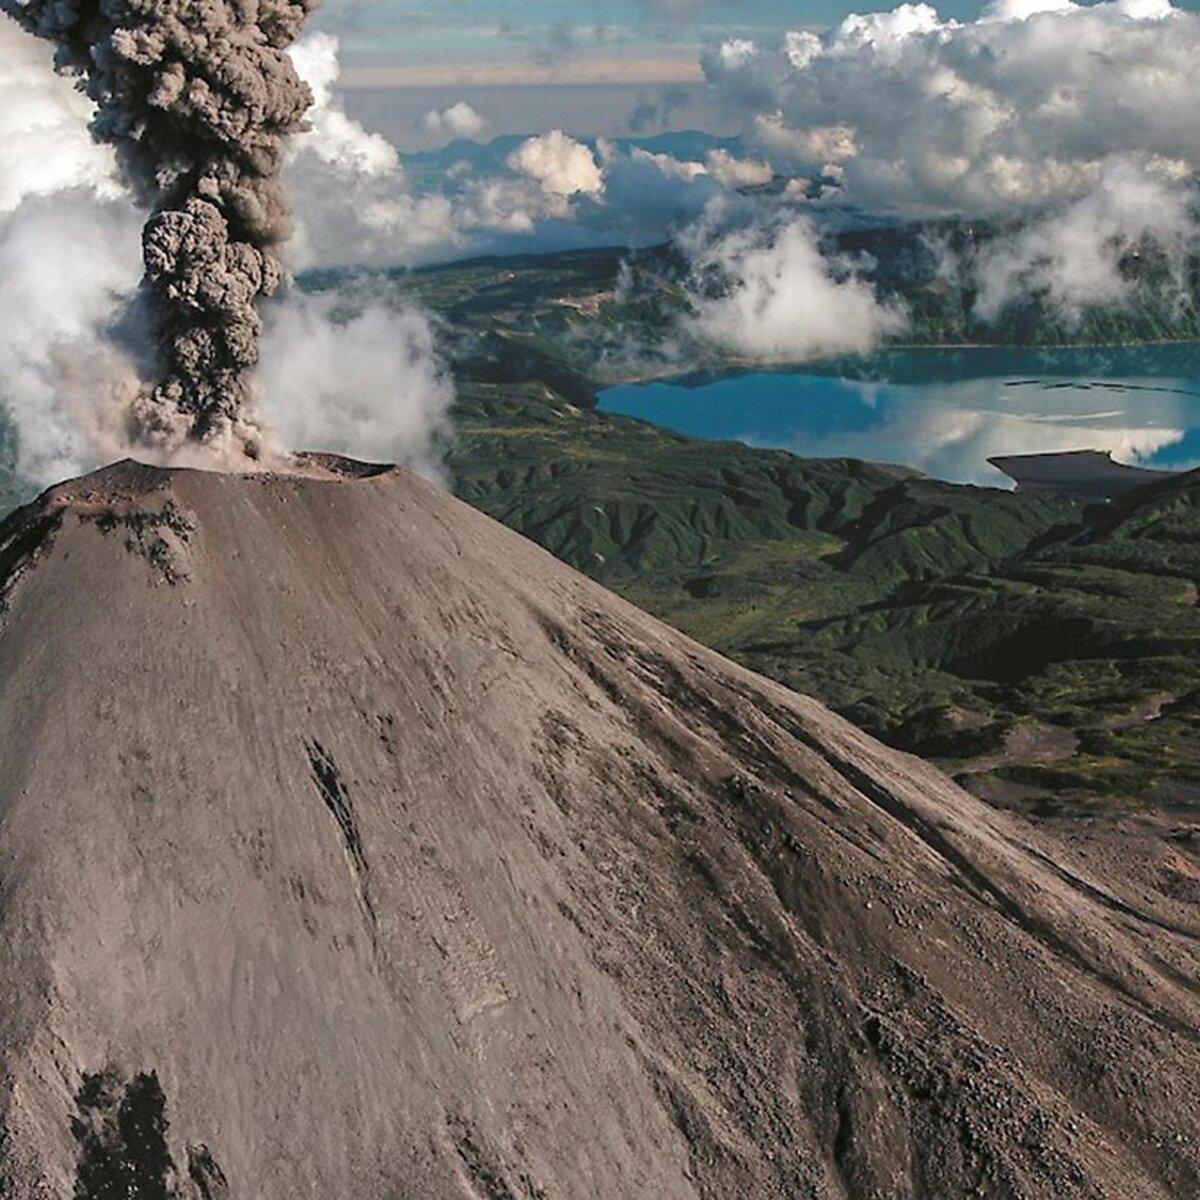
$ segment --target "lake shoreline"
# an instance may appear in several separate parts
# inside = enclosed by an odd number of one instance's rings
[[[601,382],[588,380],[598,397],[615,388],[649,386],[656,384],[693,388],[749,374],[776,375],[810,375],[825,378],[842,378],[865,382],[897,382],[891,379],[844,370],[848,364],[878,362],[892,355],[945,355],[961,353],[979,357],[1010,354],[1046,357],[1109,353],[1126,357],[1140,352],[1172,348],[1184,353],[1192,350],[1200,363],[1200,341],[1163,339],[1151,341],[1092,343],[1047,346],[1034,344],[1006,345],[991,343],[922,343],[884,346],[867,353],[800,361],[723,358],[709,366],[632,373]],[[986,374],[963,378],[988,378]]]
[[[1180,470],[1200,465],[1200,343],[1169,342],[1077,347],[889,348],[870,357],[799,365],[733,366],[605,388],[597,396],[598,411],[629,416],[687,436],[788,451],[801,457],[844,458],[895,463],[950,482],[1002,488],[1004,477],[988,460],[1033,453],[1106,452],[1128,466]]]

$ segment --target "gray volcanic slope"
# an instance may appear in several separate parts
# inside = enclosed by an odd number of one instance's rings
[[[971,798],[930,767],[883,747],[825,710],[702,649],[435,488],[396,470],[355,478],[316,461],[306,475],[233,476],[123,464],[53,490],[0,528],[0,1194],[6,1197],[120,1197],[529,1200],[656,1198],[1185,1198],[1200,1194],[1197,908],[1135,879]]]

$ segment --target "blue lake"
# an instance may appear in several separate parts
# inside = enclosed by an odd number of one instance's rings
[[[601,410],[633,416],[694,436],[786,449],[805,457],[850,457],[908,465],[945,480],[1007,486],[1009,482],[985,460],[994,455],[1085,449],[1110,450],[1119,461],[1171,469],[1200,467],[1200,344],[1045,350],[999,348],[890,350],[873,355],[791,369],[688,378],[608,389],[600,397]]]

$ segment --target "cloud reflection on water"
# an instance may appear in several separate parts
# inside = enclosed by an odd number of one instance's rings
[[[700,437],[741,440],[755,446],[783,448],[806,457],[850,457],[909,465],[941,479],[1006,487],[1009,482],[986,462],[990,456],[1085,449],[1109,450],[1118,461],[1174,468],[1200,466],[1200,380],[1151,377],[1117,380],[999,376],[896,385],[813,375],[750,374],[691,387],[672,383],[614,389],[604,395],[602,406]]]

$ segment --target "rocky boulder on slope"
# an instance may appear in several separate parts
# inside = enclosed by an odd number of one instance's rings
[[[1147,891],[1115,855],[1091,859],[1014,817],[996,813],[917,760],[885,748],[817,705],[704,650],[437,489],[402,472],[312,459],[304,473],[232,476],[122,464],[52,490],[0,528],[0,1195],[17,1200],[108,1197],[537,1200],[1010,1197],[1175,1200],[1200,1193],[1198,913],[1188,896]],[[1179,842],[1185,871],[1197,847]]]

